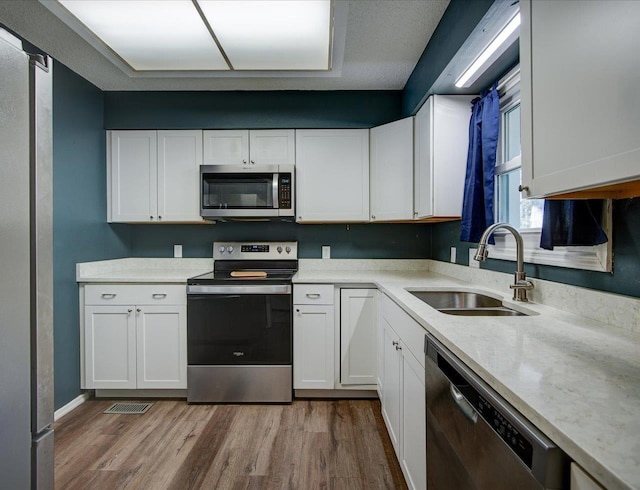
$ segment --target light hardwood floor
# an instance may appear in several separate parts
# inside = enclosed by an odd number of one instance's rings
[[[89,400],[55,424],[55,489],[176,489],[293,489],[297,490],[326,489],[362,490],[407,488],[384,425],[378,400],[297,400],[291,405],[189,405],[183,400],[155,401],[154,405],[145,415],[111,415],[102,413],[113,401]]]

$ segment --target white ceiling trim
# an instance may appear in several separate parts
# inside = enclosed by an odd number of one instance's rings
[[[193,78],[197,79],[218,78],[332,78],[341,77],[346,43],[349,5],[347,1],[332,1],[333,20],[332,24],[333,32],[331,51],[331,68],[327,70],[240,70],[236,71],[204,70],[149,70],[139,71],[134,69],[101,39],[89,29],[56,0],[39,0],[39,2],[130,78],[135,79],[152,78],[156,79],[171,78]]]

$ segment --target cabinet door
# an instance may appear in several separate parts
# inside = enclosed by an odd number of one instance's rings
[[[249,130],[205,130],[203,133],[204,146],[203,161],[205,165],[249,165]]]
[[[529,188],[524,197],[542,197],[627,181],[640,179],[640,112],[636,103],[640,66],[637,62],[637,47],[640,43],[638,20],[640,16],[640,1],[576,0],[565,2],[527,1],[520,2],[522,18],[521,35],[522,184]]]
[[[370,129],[370,203],[371,221],[409,220],[413,218],[413,198],[412,193],[414,165],[413,116],[404,119]]]
[[[416,218],[442,217],[451,218],[461,215],[468,146],[468,137],[472,96],[449,96],[435,95],[428,98],[416,115],[414,128],[415,154],[414,206]]]
[[[598,483],[576,463],[572,462],[570,465],[570,490],[604,490],[604,487]]]
[[[297,222],[358,222],[369,221],[369,129],[359,129],[355,130],[296,130],[296,148]]]
[[[186,308],[182,306],[137,306],[136,311],[137,349],[137,388],[165,388],[186,389],[187,360],[186,333]]]
[[[294,356],[293,366],[294,378],[294,389],[334,389],[334,306],[294,305],[294,344],[293,348]]]
[[[402,397],[401,402],[401,419],[402,429],[400,461],[409,489],[421,490],[426,488],[426,419],[425,386],[425,369],[408,350],[401,344],[402,359],[401,388]]]
[[[108,171],[109,175],[109,187],[108,191],[110,216],[107,221],[114,222],[148,222],[157,220],[157,138],[156,131],[109,131]]]
[[[384,318],[380,320],[384,323],[383,332],[383,343],[382,347],[383,363],[383,385],[382,414],[384,419],[394,448],[397,455],[400,455],[400,439],[401,435],[400,430],[401,387],[400,383],[401,365],[401,357],[398,350],[399,344],[399,339],[396,334]]]
[[[158,131],[158,221],[201,222],[199,199],[199,168],[202,163],[202,131]]]
[[[129,388],[136,388],[136,335],[134,306],[85,306],[84,334],[85,388],[106,389]]]
[[[251,164],[260,165],[295,165],[295,130],[251,130],[249,134],[250,138],[250,160]]]
[[[376,354],[377,322],[376,289],[341,289],[340,318],[341,341],[340,378],[341,384],[346,385],[359,384],[376,384],[376,369],[377,365]]]

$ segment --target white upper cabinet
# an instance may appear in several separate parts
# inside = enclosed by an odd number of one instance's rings
[[[202,162],[202,131],[108,131],[108,222],[202,222],[199,209],[199,168]]]
[[[369,222],[369,129],[338,129],[336,130],[296,130],[296,148],[297,222]]]
[[[413,116],[370,129],[370,203],[371,221],[413,220],[413,197],[414,155],[413,143],[414,137]]]
[[[640,179],[640,111],[637,104],[640,75],[637,48],[640,43],[640,1],[577,0],[556,2],[523,0],[521,4],[522,23],[520,36],[522,135],[522,185],[527,188],[524,197],[556,196]],[[596,192],[581,197],[625,197],[640,194],[640,184],[615,187],[623,194]],[[625,186],[630,194],[625,195]]]
[[[415,159],[414,182],[414,217],[418,219],[431,218],[455,218],[461,216],[468,147],[468,138],[472,96],[457,96],[431,95],[416,114],[414,125]]]
[[[157,174],[158,218],[162,221],[201,221],[199,199],[199,168],[202,162],[202,131],[158,131],[158,169]]]
[[[203,134],[204,140],[204,165],[240,165],[244,166],[261,165],[295,165],[295,130],[205,130]]]
[[[108,222],[148,222],[157,219],[157,131],[109,131],[108,136],[108,168],[110,176],[108,180],[108,195],[110,202],[108,208]]]

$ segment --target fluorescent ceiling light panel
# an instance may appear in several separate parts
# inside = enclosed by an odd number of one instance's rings
[[[139,71],[158,70],[228,70],[228,66],[191,1],[179,0],[121,0],[117,1],[101,0],[58,0],[62,5],[134,69]]]
[[[520,13],[517,13],[493,40],[482,52],[465,72],[461,76],[455,83],[456,87],[461,88],[470,86],[482,73],[481,68],[493,61],[501,54],[505,51],[508,46],[518,37],[519,33],[517,31],[520,25]]]
[[[198,3],[235,70],[330,70],[331,22],[331,0],[198,0]]]

